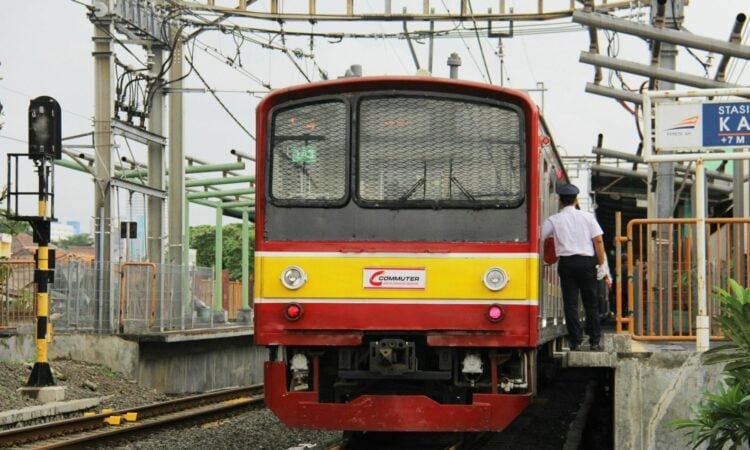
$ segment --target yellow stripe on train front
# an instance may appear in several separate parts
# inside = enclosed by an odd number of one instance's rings
[[[431,255],[427,259],[416,256],[381,256],[369,254],[363,257],[354,257],[349,254],[342,258],[328,253],[323,256],[314,256],[309,253],[297,255],[286,253],[276,256],[269,252],[256,256],[255,269],[255,298],[354,299],[360,298],[381,299],[398,299],[411,298],[471,300],[483,299],[512,300],[536,300],[538,295],[538,259],[535,255],[486,257],[471,255],[464,257]],[[365,269],[418,269],[412,273],[425,275],[424,286],[411,289],[397,288],[389,289],[366,287]],[[506,271],[510,280],[503,290],[492,292],[483,285],[482,277],[487,269],[494,266],[500,267]],[[288,266],[297,266],[303,269],[307,276],[307,282],[296,291],[285,288],[280,281],[282,271]]]

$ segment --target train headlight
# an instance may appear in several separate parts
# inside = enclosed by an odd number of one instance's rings
[[[296,266],[289,266],[284,269],[281,274],[281,282],[287,289],[294,290],[298,289],[304,285],[307,279],[305,272],[300,267]]]
[[[505,270],[501,268],[497,267],[490,267],[484,274],[482,279],[483,283],[489,290],[494,291],[500,291],[508,284],[509,278]]]

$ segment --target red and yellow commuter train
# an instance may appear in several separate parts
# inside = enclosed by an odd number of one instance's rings
[[[474,82],[426,77],[353,77],[292,87],[272,92],[257,108],[256,240],[255,255],[255,342],[270,349],[264,373],[266,405],[286,424],[295,427],[359,431],[464,431],[501,430],[529,405],[535,391],[538,358],[552,353],[565,333],[559,289],[553,267],[542,264],[539,234],[542,221],[557,210],[555,184],[567,181],[563,166],[538,108],[524,92]]]

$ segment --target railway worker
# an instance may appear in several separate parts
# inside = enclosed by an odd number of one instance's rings
[[[560,277],[566,323],[571,351],[579,350],[583,339],[583,333],[578,314],[578,297],[580,292],[584,307],[586,319],[586,331],[589,336],[590,350],[601,351],[600,343],[601,333],[597,295],[597,280],[607,279],[608,285],[611,279],[607,265],[602,236],[603,232],[594,215],[577,209],[577,197],[579,190],[574,184],[562,184],[557,187],[556,191],[559,196],[560,211],[547,219],[542,226],[542,241],[553,235],[558,262],[557,270]]]

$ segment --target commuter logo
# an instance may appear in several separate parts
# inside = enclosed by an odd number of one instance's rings
[[[363,287],[366,289],[415,289],[420,290],[425,289],[426,283],[426,272],[424,268],[364,268],[363,273]]]

